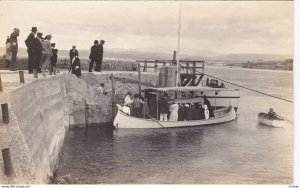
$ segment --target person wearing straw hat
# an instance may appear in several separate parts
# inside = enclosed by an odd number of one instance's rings
[[[25,41],[26,47],[27,45],[28,61],[28,73],[31,74],[33,73],[33,66],[35,59],[35,49],[34,47],[36,38],[35,37],[35,36],[37,32],[37,27],[32,27],[31,32],[28,36],[26,40]]]
[[[51,61],[50,61],[52,54],[51,42],[50,41],[52,37],[51,35],[46,35],[45,39],[46,40],[42,41],[42,57],[40,67],[41,68],[43,73],[43,77],[46,77],[46,69],[49,69],[49,64],[50,66]]]

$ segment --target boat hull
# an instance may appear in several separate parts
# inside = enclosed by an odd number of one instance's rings
[[[258,120],[260,124],[261,122],[261,124],[273,127],[281,128],[285,126],[285,121],[283,120],[272,120],[268,119],[268,115],[265,113],[259,113],[258,116]]]
[[[114,120],[113,125],[117,128],[173,128],[182,127],[199,126],[217,124],[231,121],[235,119],[236,117],[236,113],[234,109],[234,107],[229,107],[226,109],[228,113],[218,113],[221,115],[217,118],[212,118],[204,120],[200,120],[178,121],[159,121],[152,119],[145,119],[133,117],[126,114],[120,110],[118,110],[118,112]],[[222,112],[222,109],[217,111]]]

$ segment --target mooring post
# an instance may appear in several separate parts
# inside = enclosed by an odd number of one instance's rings
[[[155,73],[157,70],[157,68],[158,64],[157,66],[158,61],[156,59],[155,61],[154,67],[155,69]]]
[[[144,72],[147,72],[147,60],[145,60],[144,65]]]
[[[196,77],[195,79],[196,75],[196,62],[193,62],[193,67],[192,72],[193,70],[192,75],[192,85],[195,86],[195,81]]]
[[[141,75],[140,66],[140,62],[138,65],[138,73],[139,87],[139,94],[141,97]]]
[[[113,74],[111,74],[112,89],[112,97],[111,95],[112,99],[112,118],[113,120],[116,113],[115,108],[116,103],[115,98],[115,87],[114,82],[115,82]]]
[[[20,83],[25,83],[24,76],[24,71],[23,70],[19,70]]]
[[[10,123],[9,122],[9,118],[8,105],[7,103],[3,103],[5,104],[1,104],[2,114],[3,123],[6,124]]]
[[[10,150],[9,148],[4,148],[6,149],[2,149],[2,154],[4,165],[4,169],[6,177],[7,176],[12,176],[13,174],[13,170],[12,163],[11,159]]]
[[[186,62],[186,74],[188,74],[189,68],[189,62]]]
[[[176,51],[173,51],[173,56],[172,65],[176,65],[177,60],[176,59]]]
[[[0,76],[0,92],[3,92],[3,88],[2,84],[1,75]]]

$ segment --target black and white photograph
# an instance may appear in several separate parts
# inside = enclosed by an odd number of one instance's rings
[[[190,1],[186,0],[162,1],[108,1],[0,1],[0,100],[1,104],[0,123],[0,184],[2,188],[17,185],[31,187],[63,184],[68,186],[101,185],[199,185],[238,185],[298,187],[298,138],[296,104],[295,76],[297,56],[295,48],[296,44],[295,1],[285,0],[270,1],[208,0]]]

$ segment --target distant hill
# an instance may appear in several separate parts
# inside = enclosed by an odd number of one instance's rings
[[[293,55],[269,54],[256,54],[252,53],[246,54],[229,54],[219,55],[213,56],[217,53],[214,52],[197,50],[185,49],[180,56],[181,59],[190,60],[202,60],[211,62],[215,62],[234,63],[247,63],[248,61],[252,62],[263,61],[283,61],[286,59],[293,59]],[[136,60],[146,60],[144,59],[153,60],[171,60],[173,57],[173,52],[171,51],[167,53],[157,53],[149,51],[150,52],[131,50],[116,49],[112,49],[104,48],[105,58],[127,59]],[[88,58],[90,51],[88,50],[83,50],[79,49],[79,56],[83,58]],[[59,54],[58,52],[59,57],[67,58],[69,55],[69,50],[59,50]],[[18,52],[18,57],[27,57],[27,50],[24,48],[20,48]],[[5,53],[5,48],[0,46],[0,56],[3,56]]]
[[[287,59],[291,59],[294,57],[291,55],[271,54],[254,54],[250,53],[248,54],[229,54],[216,56],[208,58],[209,60],[216,61],[222,61],[226,63],[246,63],[249,61],[253,62],[262,61],[281,61]]]

